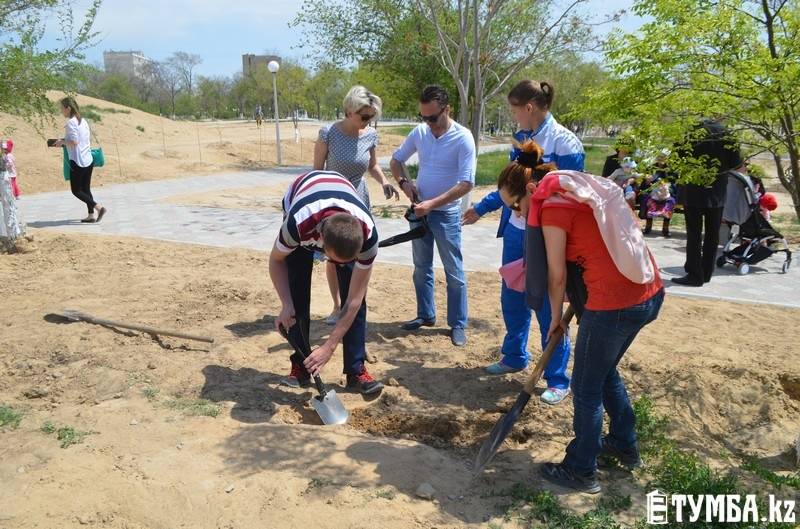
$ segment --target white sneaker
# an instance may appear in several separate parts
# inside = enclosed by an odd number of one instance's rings
[[[560,389],[562,388],[547,388],[540,397],[541,401],[549,405],[555,405],[560,403],[566,398],[570,391],[569,388]]]

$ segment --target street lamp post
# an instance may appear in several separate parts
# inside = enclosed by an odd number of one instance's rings
[[[278,99],[277,94],[277,73],[280,66],[278,62],[273,60],[268,63],[267,66],[268,70],[273,74],[273,100],[276,134],[277,165],[282,165],[281,148],[279,124]]]

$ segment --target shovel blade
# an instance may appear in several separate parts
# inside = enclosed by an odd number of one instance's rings
[[[332,425],[345,424],[349,417],[349,413],[334,390],[330,390],[326,392],[325,397],[321,399],[317,396],[312,397],[311,402],[312,407],[314,408],[325,425]]]
[[[505,439],[511,431],[531,397],[531,395],[523,391],[518,396],[517,400],[509,411],[499,419],[493,428],[489,436],[483,444],[479,452],[473,465],[473,471],[476,475],[482,472],[484,468],[492,459]]]

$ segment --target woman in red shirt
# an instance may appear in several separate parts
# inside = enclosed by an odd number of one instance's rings
[[[609,456],[631,470],[641,464],[636,438],[634,413],[617,365],[641,329],[657,317],[664,298],[663,285],[652,257],[652,280],[643,284],[632,281],[620,272],[605,243],[590,205],[569,199],[570,194],[562,193],[558,200],[543,200],[538,213],[546,251],[547,275],[547,293],[552,311],[552,320],[547,339],[559,328],[565,296],[569,268],[585,284],[586,296],[574,349],[574,362],[571,386],[573,397],[575,438],[569,443],[562,463],[546,463],[541,470],[544,478],[554,483],[589,493],[601,491],[596,476],[598,455]],[[521,146],[527,154],[522,160],[509,164],[498,179],[499,193],[506,205],[528,217],[533,198],[541,200],[546,181],[553,188],[555,174],[546,177],[542,174],[541,149],[532,141]],[[631,214],[622,197],[615,201],[603,202],[605,217]],[[593,182],[597,177],[579,173],[576,179],[603,188],[606,184]],[[604,408],[610,419],[608,435],[602,436]],[[537,195],[537,184],[544,176],[544,181]],[[608,207],[619,207],[620,211],[608,211]]]

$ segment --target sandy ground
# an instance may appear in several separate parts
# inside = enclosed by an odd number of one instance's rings
[[[571,432],[572,403],[554,408],[532,401],[504,449],[481,479],[473,480],[466,466],[478,443],[519,392],[523,375],[486,378],[481,369],[495,358],[503,328],[499,310],[499,281],[496,274],[470,274],[470,345],[454,349],[442,327],[407,336],[397,325],[414,313],[411,268],[377,265],[369,295],[369,350],[378,360],[368,367],[378,377],[392,383],[380,398],[368,400],[340,388],[340,351],[325,369],[323,378],[338,389],[353,416],[346,427],[322,427],[307,403],[310,392],[276,385],[287,369],[288,348],[271,326],[279,305],[266,276],[267,254],[127,239],[57,235],[39,231],[23,253],[0,257],[0,322],[0,403],[25,412],[19,429],[0,431],[0,527],[219,528],[272,527],[425,528],[486,527],[486,520],[500,520],[507,499],[497,494],[517,481],[541,486],[532,473],[542,461],[559,459]],[[800,340],[796,310],[669,297],[659,320],[644,330],[621,363],[631,396],[649,395],[671,420],[670,435],[720,468],[730,464],[719,454],[752,452],[772,469],[785,470],[792,464],[790,446],[800,430]],[[50,314],[68,308],[81,310],[96,316],[213,336],[214,345],[78,323],[64,324]],[[643,516],[645,484],[622,472],[603,473],[601,483],[633,497],[629,519]],[[55,435],[39,430],[46,421],[90,433],[78,444],[61,449]],[[320,266],[316,271],[312,314],[323,318],[331,305]],[[594,504],[586,495],[560,493],[560,500],[579,511]],[[202,397],[220,407],[217,417],[191,415]],[[434,502],[415,498],[414,491],[424,481],[436,488]],[[312,340],[317,341],[330,329],[317,320],[312,327]],[[438,306],[444,307],[442,277],[437,278]]]
[[[173,178],[182,176],[272,167],[276,160],[275,133],[274,122],[265,121],[260,129],[254,121],[234,122],[192,122],[174,121],[117,104],[80,95],[77,99],[82,108],[91,104],[100,109],[101,122],[90,120],[93,133],[92,146],[103,146],[107,165],[93,173],[93,185],[97,187],[110,183]],[[46,147],[46,138],[63,138],[63,119],[59,113],[39,131],[15,116],[0,113],[0,134],[8,127],[14,141],[20,185],[24,194],[60,190],[69,186],[62,180],[61,150]],[[301,123],[299,127],[299,141],[295,141],[294,125],[290,122],[281,122],[282,163],[289,165],[312,165],[313,149],[319,128],[319,123]],[[378,152],[380,156],[391,154],[402,140],[401,136],[381,134]],[[53,92],[54,109],[61,94]]]

